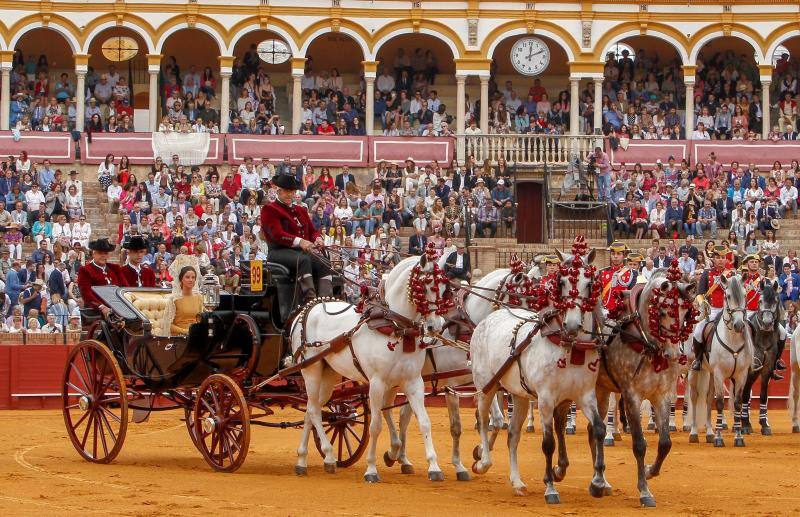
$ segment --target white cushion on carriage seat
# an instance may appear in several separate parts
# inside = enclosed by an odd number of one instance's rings
[[[155,291],[153,292],[141,291],[139,292],[126,292],[124,295],[134,306],[140,312],[150,321],[152,328],[157,329],[161,327],[167,304],[170,291]]]

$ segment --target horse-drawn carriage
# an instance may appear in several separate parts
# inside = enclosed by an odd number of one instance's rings
[[[112,286],[94,287],[95,292],[113,312],[108,319],[95,318],[88,328],[89,339],[82,341],[71,350],[65,368],[62,391],[63,413],[68,435],[79,454],[90,462],[109,463],[118,455],[124,442],[129,422],[143,422],[152,411],[183,410],[189,437],[211,467],[221,471],[234,471],[242,465],[247,454],[253,425],[295,429],[303,424],[303,418],[293,421],[274,421],[274,408],[291,408],[305,412],[306,396],[303,380],[299,372],[276,375],[289,348],[283,328],[294,299],[294,283],[281,265],[269,264],[264,270],[263,292],[252,292],[249,288],[236,295],[220,291],[218,285],[205,282],[201,290],[204,309],[185,336],[160,336],[153,330],[161,327],[170,294],[169,289],[127,288]],[[365,395],[366,387],[350,381],[338,384],[323,413],[324,428],[337,453],[337,465],[344,467],[354,464],[366,449],[370,416]],[[318,450],[320,441],[315,433]]]

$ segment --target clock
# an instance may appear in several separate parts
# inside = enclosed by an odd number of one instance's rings
[[[257,53],[260,59],[269,64],[280,64],[289,60],[292,55],[291,51],[286,43],[280,40],[274,39],[271,39],[260,42],[257,46]]]
[[[548,45],[541,39],[533,37],[519,39],[512,47],[510,56],[512,65],[521,74],[530,76],[539,75],[546,69],[549,64],[550,58],[550,51]]]

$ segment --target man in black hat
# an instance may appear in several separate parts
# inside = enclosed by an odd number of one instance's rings
[[[330,296],[332,292],[332,271],[311,255],[315,247],[324,245],[320,232],[314,228],[305,206],[293,203],[294,194],[303,187],[293,175],[282,172],[273,177],[272,182],[277,188],[277,201],[264,205],[261,212],[261,229],[269,246],[268,261],[283,265],[288,268],[291,274],[296,276],[300,284],[304,299],[308,300],[320,296]],[[315,277],[318,281],[319,290],[315,290]]]
[[[92,260],[79,268],[77,282],[84,304],[84,308],[100,310],[106,318],[112,309],[103,304],[102,300],[96,296],[92,290],[93,286],[113,285],[122,286],[128,286],[119,265],[108,263],[109,254],[115,249],[115,245],[111,244],[106,237],[89,242],[89,248],[92,252]]]
[[[142,260],[147,251],[148,247],[147,243],[142,236],[137,235],[131,237],[123,246],[128,252],[128,258],[126,264],[121,268],[121,272],[125,280],[128,287],[156,287],[156,282],[155,274],[152,269],[145,264],[142,264]]]

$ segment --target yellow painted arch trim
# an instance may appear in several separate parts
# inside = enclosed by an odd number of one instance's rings
[[[462,57],[466,53],[466,49],[457,32],[447,25],[435,21],[427,20],[418,20],[418,28],[428,29],[439,34],[441,39],[445,39],[451,42],[458,51],[459,55],[453,57]],[[413,34],[414,28],[414,24],[417,20],[407,19],[392,22],[382,27],[373,34],[369,45],[373,54],[377,53],[376,45],[387,35],[398,30],[405,29],[409,29],[409,33]]]
[[[683,33],[671,26],[662,23],[654,22],[647,22],[647,30],[642,36],[653,37],[669,43],[674,47],[674,42],[661,37],[661,33],[675,39],[682,47],[675,50],[680,54],[682,49],[687,57],[691,54],[691,46],[689,41]],[[635,30],[640,30],[642,25],[638,22],[627,22],[616,26],[602,36],[596,44],[593,54],[594,59],[599,60],[604,60],[603,53],[608,46],[616,41],[619,35]]]
[[[135,26],[148,35],[153,45],[157,44],[157,39],[156,30],[143,18],[134,14],[125,13],[123,17],[124,22],[128,23]],[[118,16],[114,13],[108,13],[93,20],[84,28],[81,41],[84,48],[88,48],[92,42],[85,39],[98,27],[110,21],[116,22]],[[122,25],[115,28],[122,30],[128,30],[138,34],[140,36],[135,29]],[[106,30],[111,30],[112,26],[94,35],[98,36]]]
[[[220,23],[215,19],[205,15],[197,14],[194,18],[195,24],[203,24],[212,28],[223,43],[227,46],[227,42],[230,35],[228,30]],[[173,17],[161,24],[156,31],[153,37],[155,46],[157,46],[164,34],[174,27],[184,24],[188,22],[188,17],[185,13]],[[220,55],[227,50],[224,48],[217,48]],[[217,44],[216,38],[212,36],[212,40]],[[162,50],[157,48],[156,51]],[[206,31],[199,29],[205,33]]]
[[[10,45],[11,41],[15,38],[23,27],[32,23],[36,23],[41,24],[41,28],[48,29],[49,27],[44,25],[44,18],[49,16],[48,24],[58,25],[71,34],[79,44],[82,44],[82,33],[79,27],[73,22],[65,17],[55,13],[37,13],[25,17],[19,20],[8,28],[8,35],[5,42]],[[80,52],[81,48],[71,49],[75,52]],[[19,39],[23,38],[25,34],[19,34]],[[60,34],[63,38],[64,35],[53,29],[50,29]],[[67,40],[68,45],[72,48],[72,44]]]
[[[759,47],[754,49],[763,55],[767,50],[767,42],[760,34],[749,26],[738,23],[714,23],[702,28],[691,37],[689,41],[689,56],[693,53],[698,42],[707,35],[717,32],[723,32],[726,27],[732,32],[739,32],[746,35],[755,41]],[[737,36],[732,34],[733,38]]]
[[[300,49],[301,35],[294,26],[275,16],[269,16],[267,19],[268,25],[274,26],[284,31],[291,36],[292,42]],[[259,16],[253,16],[244,19],[237,23],[229,30],[224,39],[229,48],[233,43],[233,38],[242,30],[247,26],[256,25],[260,25],[262,18]],[[259,30],[275,32],[268,27]]]
[[[373,46],[373,42],[372,37],[364,27],[347,19],[340,18],[335,20],[341,28],[347,28],[359,35],[364,45],[362,51],[371,50]],[[299,37],[298,44],[298,48],[302,49],[316,31],[327,28],[330,33],[334,33],[332,26],[335,19],[330,18],[318,21],[305,29]],[[366,59],[369,57],[363,54],[362,59]],[[343,33],[354,39],[352,35]],[[359,43],[360,48],[363,46]]]
[[[484,58],[493,59],[488,54],[489,49],[497,42],[498,43],[507,37],[507,33],[516,29],[527,29],[528,25],[526,21],[520,20],[516,20],[501,25],[492,30],[485,38],[481,47],[481,54]],[[560,36],[564,43],[568,45],[571,52],[576,59],[582,53],[579,45],[570,32],[565,29],[561,26],[548,21],[536,19],[534,27],[544,29]]]

